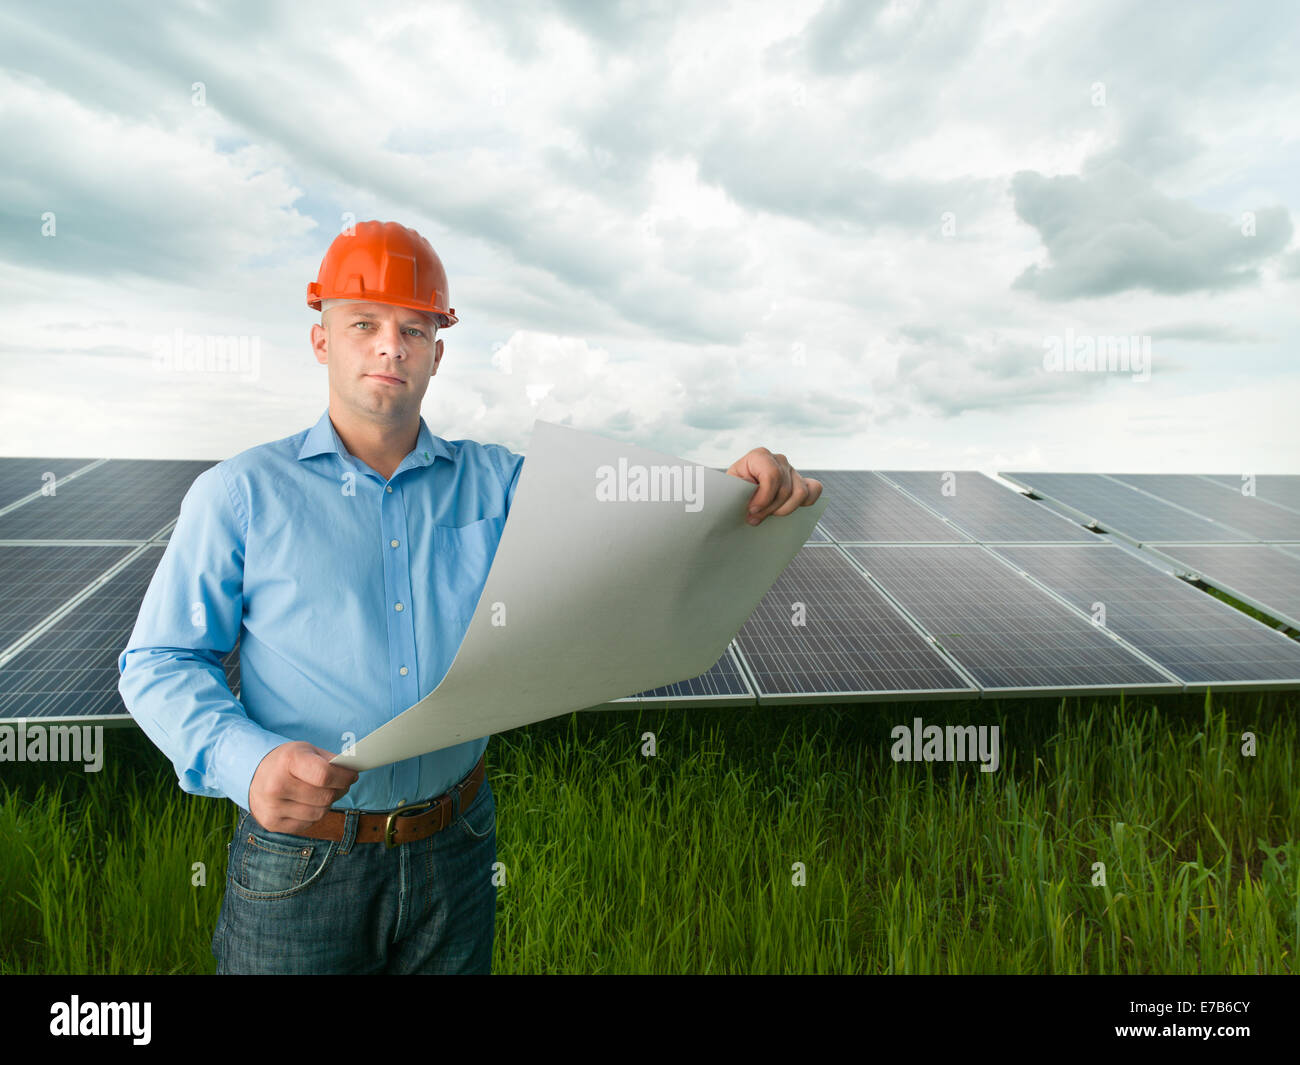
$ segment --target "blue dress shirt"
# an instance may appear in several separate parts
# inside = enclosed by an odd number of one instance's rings
[[[119,657],[119,690],[130,713],[175,767],[181,788],[188,793],[229,797],[247,811],[251,779],[264,756],[281,743],[301,739],[336,753],[380,726],[437,688],[451,664],[482,591],[525,460],[501,445],[437,438],[421,417],[417,444],[387,480],[346,450],[326,410],[312,429],[244,451],[201,473],[186,494],[168,546],[151,581],[127,647]],[[488,744],[486,737],[362,773],[335,809],[385,810],[439,795],[468,773]],[[233,697],[220,662],[239,640],[241,697]]]

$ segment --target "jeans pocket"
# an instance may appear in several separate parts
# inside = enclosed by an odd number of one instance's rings
[[[231,886],[243,898],[257,901],[290,898],[302,892],[322,877],[337,849],[338,843],[264,831],[251,818],[241,823],[241,830],[231,849],[228,871]]]
[[[457,820],[454,827],[466,839],[473,841],[486,839],[495,829],[495,800],[486,776],[476,794],[474,799]]]

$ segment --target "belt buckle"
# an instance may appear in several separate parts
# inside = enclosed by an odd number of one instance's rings
[[[399,807],[387,815],[384,839],[386,848],[391,849],[397,845],[393,839],[396,828],[393,820],[400,815],[407,815],[430,807],[436,804],[436,799],[411,806]]]

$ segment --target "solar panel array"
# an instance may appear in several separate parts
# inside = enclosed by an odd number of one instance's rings
[[[1182,509],[1127,484],[1099,474],[1039,473],[1010,473],[1003,476],[1072,511],[1082,520],[1140,543],[1153,540],[1194,542],[1247,541],[1254,539],[1250,535]]]
[[[100,460],[88,459],[63,459],[11,458],[0,460],[0,509],[4,509],[33,494],[48,490],[58,480],[88,466],[98,464]]]
[[[1154,550],[1174,561],[1177,571],[1190,578],[1200,579],[1203,574],[1212,574],[1213,585],[1229,595],[1284,622],[1293,629],[1300,630],[1300,556],[1268,544],[1159,544],[1152,545]]]
[[[1300,513],[1300,477],[1284,475],[1250,475],[1244,476],[1222,475],[1207,475],[1208,479],[1241,493],[1252,493],[1257,498],[1291,510]]]
[[[1082,542],[1091,540],[1093,536],[1090,532],[1017,493],[1007,489],[983,474],[973,471],[930,472],[920,471],[886,471],[881,475],[900,487],[929,509],[953,522],[973,539],[983,542]]]
[[[1115,474],[1116,479],[1171,503],[1245,533],[1258,540],[1300,542],[1300,514],[1286,509],[1257,496],[1248,496],[1205,478],[1172,474]]]
[[[1179,574],[1202,581],[1294,629],[1300,629],[1300,574],[1291,560],[1300,557],[1300,504],[1300,475],[1263,475],[1254,477],[1220,474],[1102,474],[1015,472],[1001,475],[1042,497],[1056,507],[1140,547],[1156,561],[1166,560]]]
[[[25,458],[0,459],[0,722],[24,719],[46,722],[91,718],[101,722],[130,722],[118,691],[118,657],[128,642],[143,596],[164,549],[151,541],[174,525],[182,498],[195,477],[213,463],[181,461]],[[238,648],[220,662],[232,691],[239,691]]]
[[[144,541],[164,531],[177,519],[180,503],[193,480],[213,463],[188,461],[111,460],[68,482],[66,487],[56,483],[54,491],[0,515],[0,541],[28,539]]]
[[[131,552],[131,547],[87,546],[46,544],[0,546],[0,586],[4,591],[0,604],[0,651],[16,643],[27,633]]]
[[[820,523],[836,542],[960,542],[968,539],[951,524],[928,510],[897,487],[871,471],[814,470],[800,472],[822,482],[828,502]]]
[[[805,545],[760,603],[736,638],[741,654],[755,678],[760,701],[817,701],[828,697],[895,698],[905,694],[912,698],[943,693],[952,696],[977,694],[976,686],[963,677],[923,633],[891,606],[882,594],[859,574],[837,546]]]
[[[984,690],[1001,693],[1026,690],[1048,690],[1059,692],[1180,690],[1182,686],[1014,571],[982,545],[872,545],[845,548],[977,681]]]
[[[0,672],[0,705],[5,708],[4,717],[48,720],[108,716],[124,712],[118,691],[118,657],[128,642],[142,600],[164,549],[148,546],[102,586],[56,622],[33,643],[6,661]],[[222,663],[233,692],[238,689],[236,648]]]
[[[1015,695],[1192,690],[1211,687],[1300,688],[1300,644],[1172,575],[1200,578],[1294,627],[1300,612],[1300,539],[1265,541],[1262,535],[1300,533],[1299,478],[1258,477],[1255,497],[1242,496],[1238,482],[1217,474],[1181,479],[1166,475],[1006,474],[1045,499],[1031,499],[978,472],[809,470],[824,486],[828,505],[816,530],[745,623],[718,662],[702,675],[612,701],[608,706],[751,706],[756,704],[976,698]],[[0,459],[0,719],[130,721],[117,692],[117,663],[188,486],[211,463],[96,459]],[[233,692],[239,691],[238,648],[220,663]]]
[[[1028,575],[1090,616],[1098,627],[1114,633],[1187,682],[1189,687],[1251,685],[1290,676],[1300,682],[1300,643],[1277,631],[1263,630],[1249,616],[1183,582],[1175,580],[1118,547],[1107,544],[1084,545],[1004,545],[994,549]]]

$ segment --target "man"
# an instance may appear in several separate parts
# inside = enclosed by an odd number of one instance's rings
[[[482,765],[487,737],[359,774],[328,763],[333,754],[432,692],[449,668],[487,577],[524,460],[500,445],[434,437],[420,415],[421,400],[444,355],[436,330],[456,324],[442,263],[423,236],[396,223],[364,222],[334,240],[308,293],[308,304],[323,315],[311,331],[312,351],[329,372],[329,407],[312,429],[243,452],[200,474],[190,489],[119,666],[122,699],[147,735],[171,758],[185,792],[231,798],[241,810],[229,849],[227,887],[212,944],[220,973],[490,972],[495,910],[495,802]],[[793,471],[784,456],[756,447],[726,472],[756,482],[750,524],[815,503],[822,485]],[[225,682],[220,660],[240,641],[241,694],[236,700]]]

